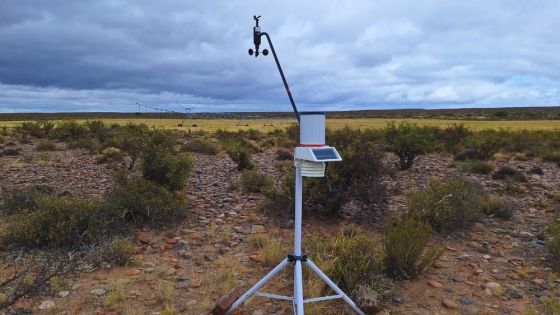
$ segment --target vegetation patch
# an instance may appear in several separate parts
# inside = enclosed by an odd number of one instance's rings
[[[518,182],[526,182],[527,180],[525,175],[521,172],[509,166],[502,166],[493,174],[492,175],[492,179],[497,180],[505,180],[509,179]]]

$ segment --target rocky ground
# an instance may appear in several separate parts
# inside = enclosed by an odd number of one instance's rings
[[[218,297],[225,293],[226,281],[246,290],[270,270],[260,262],[259,255],[247,240],[253,234],[265,233],[275,237],[291,238],[292,231],[284,220],[266,217],[256,210],[261,196],[228,189],[229,180],[240,176],[228,156],[209,156],[194,154],[195,172],[184,192],[193,207],[187,218],[168,231],[156,231],[145,228],[130,237],[137,247],[138,255],[130,266],[85,272],[67,281],[58,295],[37,300],[23,299],[16,307],[33,309],[33,314],[116,314],[166,314],[171,306],[183,314],[208,314]],[[483,184],[487,189],[503,195],[507,191],[507,198],[513,202],[518,210],[511,221],[488,219],[469,230],[458,232],[449,237],[435,237],[433,243],[445,246],[445,253],[427,273],[411,281],[397,283],[394,295],[384,311],[388,314],[519,314],[545,297],[558,294],[560,281],[547,261],[546,243],[539,239],[545,223],[555,206],[560,173],[558,165],[504,158],[493,161],[497,167],[507,164],[525,171],[537,166],[543,169],[544,175],[529,175],[529,183],[513,185],[492,180],[489,175],[463,174],[467,179]],[[66,150],[63,144],[58,144],[58,151],[40,153],[35,151],[35,144],[16,145],[23,150],[21,156],[0,156],[0,187],[7,188],[35,184],[48,184],[67,194],[98,197],[111,188],[111,167],[95,164],[95,157],[82,150]],[[430,177],[443,178],[460,173],[450,157],[436,155],[421,157],[412,169],[397,173],[396,178],[388,183],[392,194],[388,207],[391,212],[402,211],[405,203],[404,192],[425,186]],[[291,304],[274,300],[254,298],[244,307],[243,314],[292,314]],[[304,230],[306,234],[317,231],[328,234],[339,233],[340,228],[353,221],[350,216],[335,220],[321,220],[314,218],[304,217]],[[254,157],[258,169],[273,175],[278,173],[272,153],[261,153]],[[290,293],[291,283],[278,284],[272,288]],[[364,225],[366,231],[380,231],[378,222]],[[340,308],[333,308],[324,314],[340,314]],[[119,310],[107,305],[118,305]]]

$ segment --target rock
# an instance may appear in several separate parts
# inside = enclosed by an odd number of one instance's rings
[[[454,302],[448,299],[445,299],[441,302],[444,307],[450,309],[457,309],[458,307],[457,303]]]
[[[463,315],[477,315],[479,311],[477,308],[469,307],[463,307],[459,309],[459,312]]]
[[[55,303],[54,302],[49,300],[50,301],[45,301],[41,303],[38,307],[39,310],[44,310],[55,307]]]
[[[495,282],[488,282],[483,286],[488,289],[493,293],[497,295],[501,292],[501,285]]]
[[[431,280],[427,282],[433,287],[437,288],[441,288],[443,285],[440,283],[434,280]]]
[[[80,288],[81,286],[82,288],[82,284],[81,283],[78,283],[74,284],[71,288],[72,290],[76,290]]]
[[[464,296],[461,300],[462,303],[468,305],[472,304],[474,302],[471,298],[465,297]]]
[[[90,289],[90,294],[91,294],[99,296],[105,295],[107,291],[104,289],[92,289],[91,291]]]
[[[237,288],[235,288],[229,292],[225,295],[219,298],[216,304],[212,310],[212,315],[223,315],[241,296],[243,294],[241,290]]]
[[[68,296],[69,295],[69,291],[62,291],[58,293],[58,296],[62,298],[64,298]]]
[[[101,273],[94,275],[93,279],[94,278],[96,280],[106,280],[108,277],[109,276],[105,273]]]
[[[523,312],[527,309],[527,305],[523,302],[509,302],[509,301],[502,304],[501,310],[508,312]]]
[[[137,275],[141,273],[141,270],[137,269],[133,269],[126,271],[125,275],[126,274],[128,276],[132,276]]]
[[[189,286],[192,288],[197,288],[201,286],[201,281],[197,279],[195,279],[190,281]]]
[[[375,314],[381,311],[382,309],[381,305],[379,301],[379,294],[367,287],[362,285],[358,285],[355,292],[355,299],[354,301],[361,310],[367,314]]]

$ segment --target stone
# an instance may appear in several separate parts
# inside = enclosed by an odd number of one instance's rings
[[[459,309],[459,312],[463,315],[477,315],[479,311],[477,308],[469,307],[463,307]]]
[[[58,293],[58,296],[62,298],[64,298],[68,296],[69,295],[69,291],[62,291]]]
[[[93,279],[94,278],[96,280],[106,280],[108,277],[109,276],[105,273],[101,273],[94,275]]]
[[[427,282],[433,287],[437,288],[441,288],[443,285],[440,283],[434,280],[431,280]]]
[[[104,289],[92,289],[91,291],[90,289],[90,294],[91,294],[99,296],[105,295],[107,291]]]
[[[166,242],[168,244],[176,244],[178,241],[178,239],[174,238],[169,238],[171,239],[167,239]]]
[[[200,287],[202,283],[201,282],[200,280],[196,279],[190,281],[189,286],[192,288],[196,288]]]
[[[444,307],[450,309],[457,309],[458,307],[457,303],[454,302],[448,299],[445,299],[441,302]]]
[[[355,299],[354,301],[361,310],[367,314],[376,314],[382,310],[381,304],[379,300],[379,294],[366,286],[362,285],[358,285],[355,292]]]
[[[241,297],[243,293],[239,288],[235,288],[229,292],[225,295],[219,298],[216,304],[212,310],[212,315],[221,315],[225,314],[228,309]]]
[[[137,269],[133,269],[126,271],[125,275],[126,274],[128,276],[132,276],[137,275],[141,273],[141,270]]]
[[[38,307],[39,310],[44,310],[55,307],[55,303],[52,301],[48,300],[41,303]]]

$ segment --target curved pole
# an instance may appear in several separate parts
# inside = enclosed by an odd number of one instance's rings
[[[295,114],[299,124],[300,121],[300,116],[294,101],[292,95],[280,64],[275,51],[274,47],[272,43],[269,35],[265,32],[261,32],[259,36],[266,36],[268,42],[276,63],[286,90],[286,91],[288,95]],[[257,52],[258,54],[258,49]]]

